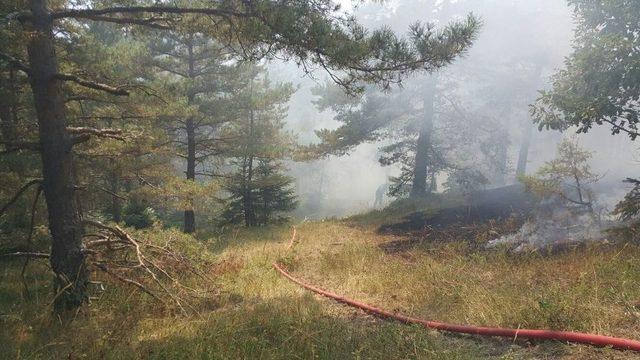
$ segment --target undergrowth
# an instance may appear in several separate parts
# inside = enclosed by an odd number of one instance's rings
[[[211,283],[184,275],[189,286],[212,290],[209,298],[199,303],[199,315],[187,316],[162,308],[157,302],[133,288],[108,284],[104,290],[94,289],[95,299],[78,313],[74,321],[62,323],[50,315],[51,294],[49,269],[45,262],[34,262],[27,273],[27,292],[20,278],[21,262],[4,262],[0,275],[0,343],[3,358],[121,358],[288,359],[294,358],[345,359],[456,359],[501,358],[572,359],[633,358],[634,353],[549,342],[531,343],[518,340],[482,338],[441,333],[422,328],[383,321],[311,294],[282,278],[272,268],[272,263],[279,259],[298,277],[325,289],[390,310],[422,318],[479,325],[583,331],[640,339],[640,247],[630,244],[595,246],[545,256],[538,254],[515,255],[502,251],[488,251],[477,245],[492,231],[503,229],[500,224],[485,224],[475,233],[482,238],[465,241],[438,241],[437,236],[426,234],[410,247],[385,252],[385,243],[408,240],[398,236],[378,234],[373,226],[361,223],[355,227],[352,220],[315,222],[298,225],[298,236],[291,252],[285,251],[291,232],[289,225],[252,229],[237,229],[201,239],[188,238],[181,250],[206,263]],[[136,236],[155,237],[160,241],[176,234],[171,230],[153,229]],[[464,237],[473,237],[474,231],[464,231]]]

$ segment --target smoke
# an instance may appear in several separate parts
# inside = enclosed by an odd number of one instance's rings
[[[499,120],[508,131],[507,177],[511,183],[515,181],[515,166],[527,127],[532,125],[528,106],[535,101],[539,90],[549,88],[552,81],[551,75],[563,66],[563,59],[570,53],[574,26],[571,9],[565,1],[551,0],[456,0],[394,0],[382,2],[355,2],[341,1],[344,11],[353,13],[365,26],[372,28],[387,26],[399,33],[406,33],[410,25],[418,21],[435,23],[441,25],[472,12],[483,19],[484,26],[476,42],[468,54],[443,72],[444,77],[455,80],[457,87],[452,90],[461,103],[470,113]],[[388,176],[397,174],[398,169],[382,167],[378,162],[378,144],[364,144],[347,156],[329,158],[307,163],[289,163],[290,174],[295,177],[302,207],[296,215],[312,217],[343,216],[372,208],[376,189],[387,181]],[[621,181],[637,172],[637,146],[623,135],[612,136],[606,127],[596,127],[589,133],[579,135],[580,145],[593,153],[592,169],[603,177],[595,190],[602,205],[609,207],[621,198],[626,190]],[[294,64],[274,62],[270,64],[270,75],[276,80],[292,82],[300,87],[290,102],[287,128],[298,136],[300,142],[306,144],[318,141],[314,131],[323,128],[334,128],[338,125],[331,112],[320,113],[312,104],[313,98],[310,89],[327,79],[320,69],[309,76]],[[567,134],[534,130],[530,143],[527,167],[527,173],[532,173],[541,165],[555,156],[556,145]]]
[[[486,247],[491,248],[502,246],[508,246],[512,251],[517,252],[548,250],[552,251],[564,249],[583,244],[607,241],[605,230],[616,224],[613,220],[602,219],[600,215],[602,208],[594,210],[584,207],[568,206],[555,196],[541,202],[535,216],[524,224],[518,232],[489,241]]]

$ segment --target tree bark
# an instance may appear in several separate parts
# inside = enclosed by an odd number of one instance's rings
[[[187,153],[187,162],[186,177],[188,181],[195,181],[196,153],[196,132],[194,120],[191,115],[186,121]],[[188,200],[188,207],[184,212],[184,227],[183,231],[186,233],[194,233],[196,228],[194,208],[194,200],[190,198]],[[193,43],[191,37],[187,45],[188,49],[188,74],[189,80],[193,80],[195,76],[194,68],[195,66],[195,61],[193,51]],[[187,95],[187,102],[190,107],[194,103],[195,96],[190,88]]]
[[[429,153],[431,145],[431,139],[433,128],[434,103],[435,99],[436,83],[433,75],[427,79],[425,84],[424,105],[424,119],[421,125],[416,146],[416,152],[414,168],[414,174],[412,188],[410,195],[413,198],[426,196],[426,186],[429,157]]]
[[[253,226],[257,225],[257,221],[255,211],[255,206],[253,196],[253,183],[252,185],[253,174],[254,146],[254,138],[255,116],[253,108],[251,108],[249,112],[249,136],[247,146],[248,154],[246,162],[246,175],[245,192],[243,202],[245,222],[245,226]],[[251,94],[253,99],[253,87],[251,82]],[[249,106],[253,107],[253,103]]]
[[[244,198],[244,204],[245,226],[256,226],[257,222],[255,212],[255,206],[253,196],[252,180],[253,178],[253,156],[249,155],[247,162],[247,167],[246,182]]]
[[[64,99],[60,83],[55,79],[58,69],[52,27],[52,20],[46,0],[30,0],[32,33],[29,38],[28,55],[30,70],[30,80],[35,106],[40,138],[43,180],[42,184],[48,211],[49,225],[52,241],[50,263],[55,274],[54,281],[54,289],[56,296],[54,303],[54,311],[60,313],[80,306],[87,298],[86,290],[88,281],[88,273],[85,263],[84,247],[82,241],[84,231],[80,212],[76,198],[73,171],[72,139],[66,128],[66,112]]]
[[[195,133],[195,127],[193,122],[193,118],[189,118],[186,123],[187,143],[187,164],[186,177],[188,181],[195,181],[196,154]],[[195,214],[193,208],[193,199],[189,198],[188,201],[189,208],[186,209],[184,213],[184,233],[191,233],[195,232]]]

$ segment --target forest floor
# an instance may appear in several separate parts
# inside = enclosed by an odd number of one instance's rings
[[[99,299],[81,310],[73,322],[63,324],[53,319],[49,312],[52,295],[48,285],[50,277],[45,261],[29,266],[29,296],[25,293],[20,277],[21,262],[3,262],[0,276],[0,358],[49,358],[266,359],[486,359],[637,359],[636,353],[554,342],[534,342],[450,334],[382,320],[312,294],[280,276],[272,267],[273,261],[281,261],[297,277],[317,286],[366,303],[420,318],[477,325],[569,330],[640,339],[640,247],[632,244],[603,245],[579,248],[554,254],[511,254],[502,250],[484,250],[482,243],[518,227],[517,221],[488,222],[475,226],[452,226],[436,231],[424,230],[402,234],[378,232],[382,219],[392,219],[389,214],[375,212],[344,220],[309,222],[297,225],[297,239],[290,253],[286,248],[291,235],[290,224],[249,230],[239,229],[202,240],[216,262],[209,273],[219,291],[201,310],[200,315],[184,316],[164,310],[147,296],[129,288],[108,286]],[[154,230],[160,238],[165,230]]]

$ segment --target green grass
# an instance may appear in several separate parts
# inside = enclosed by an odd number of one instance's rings
[[[385,254],[378,245],[401,238],[377,234],[369,218],[353,227],[354,220],[304,223],[298,227],[298,238],[291,254],[285,249],[290,237],[290,226],[278,226],[251,230],[233,230],[206,240],[194,248],[216,260],[210,271],[219,294],[202,306],[200,316],[179,316],[162,309],[149,298],[130,288],[110,286],[70,324],[61,324],[49,315],[50,294],[48,269],[43,263],[31,265],[28,279],[30,296],[24,293],[19,273],[21,263],[3,263],[0,272],[0,342],[3,358],[121,358],[282,359],[475,359],[479,358],[512,359],[573,359],[634,358],[634,353],[549,342],[537,343],[455,335],[380,320],[314,295],[280,277],[271,267],[273,261],[283,259],[295,275],[323,288],[390,310],[397,310],[416,317],[476,325],[543,328],[583,331],[640,339],[640,311],[635,306],[640,297],[640,248],[634,245],[595,247],[550,256],[530,255],[511,255],[504,252],[478,250],[473,241],[449,243],[427,242],[401,253]],[[157,229],[143,236],[167,236],[165,232]]]

